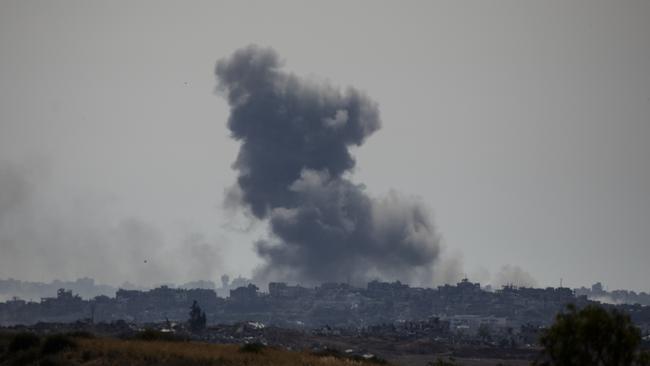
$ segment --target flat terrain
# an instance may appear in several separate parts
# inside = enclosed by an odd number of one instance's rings
[[[213,366],[223,365],[234,366],[255,365],[312,366],[365,365],[378,363],[373,361],[347,358],[339,355],[315,354],[304,352],[283,350],[269,347],[257,346],[220,345],[195,342],[128,340],[86,337],[82,338],[54,336],[59,338],[54,348],[47,349],[48,338],[44,337],[35,342],[25,342],[17,349],[11,349],[11,337],[5,336],[2,343],[0,365],[48,365],[52,366],[83,365],[103,365],[107,366],[128,365],[134,366],[155,365]],[[66,341],[60,342],[63,337]]]
[[[264,346],[259,343],[243,344],[242,340],[228,344],[191,341],[189,337],[151,330],[123,335],[99,335],[94,332],[82,331],[48,331],[42,329],[40,333],[23,330],[0,332],[0,365],[135,365],[235,365],[359,365],[388,364],[402,366],[428,366],[440,359],[451,365],[481,366],[488,365],[528,366],[536,350],[514,350],[478,347],[448,347],[435,342],[413,341],[406,342],[392,341],[375,337],[311,337],[290,332],[272,338],[283,346]],[[248,342],[255,342],[253,336]]]
[[[451,362],[455,366],[493,366],[497,365],[504,366],[527,366],[531,365],[531,362],[527,360],[521,360],[490,358],[469,358],[459,357],[450,359],[448,355],[441,354],[436,356],[426,355],[405,355],[392,358],[389,360],[391,364],[401,366],[427,366],[439,359],[447,362]]]

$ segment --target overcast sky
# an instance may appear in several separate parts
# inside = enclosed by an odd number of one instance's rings
[[[108,284],[182,282],[201,278],[215,280],[223,273],[248,276],[260,263],[251,244],[266,233],[266,226],[223,209],[224,192],[237,178],[231,167],[238,150],[225,125],[229,110],[224,98],[215,92],[214,62],[251,43],[274,48],[285,61],[285,69],[298,75],[363,90],[379,104],[383,127],[355,152],[358,165],[351,179],[365,184],[370,195],[382,195],[392,190],[419,197],[429,207],[442,238],[445,260],[460,260],[469,279],[496,283],[503,265],[520,267],[543,285],[581,286],[601,281],[608,287],[650,291],[650,61],[650,1],[355,1],[290,2],[136,1],[5,1],[0,1],[0,276],[31,280],[72,279],[86,275]]]

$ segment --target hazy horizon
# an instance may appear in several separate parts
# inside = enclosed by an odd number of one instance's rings
[[[0,9],[0,277],[46,282],[87,277],[114,286],[128,281],[142,286],[218,279],[222,273],[252,277],[273,259],[261,259],[255,243],[269,236],[269,217],[224,204],[239,174],[233,167],[240,147],[226,125],[231,111],[215,76],[215,64],[252,43],[276,51],[284,72],[300,79],[300,85],[327,85],[343,93],[353,87],[376,103],[382,127],[349,151],[356,163],[339,177],[344,184],[364,184],[362,199],[374,204],[394,192],[405,198],[405,211],[428,211],[431,237],[418,243],[437,245],[435,253],[422,251],[434,268],[431,286],[468,277],[471,281],[495,284],[515,278],[534,285],[579,287],[601,282],[609,288],[650,292],[650,265],[650,76],[650,1],[459,2],[454,1],[372,2],[165,2],[2,1]],[[382,266],[367,266],[381,273]]]

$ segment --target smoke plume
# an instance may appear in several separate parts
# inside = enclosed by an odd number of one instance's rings
[[[311,283],[331,281],[361,283],[374,278],[397,280],[414,284],[430,284],[433,279],[433,268],[439,253],[439,239],[426,209],[417,201],[392,192],[382,199],[371,198],[361,186],[346,178],[356,164],[349,147],[362,145],[367,137],[380,128],[379,106],[363,93],[353,88],[343,91],[329,85],[303,79],[282,70],[282,63],[274,50],[250,46],[236,51],[232,56],[217,63],[216,72],[219,88],[226,96],[231,109],[228,124],[232,137],[241,143],[239,153],[232,167],[239,172],[234,194],[229,194],[228,200],[235,198],[258,219],[269,221],[270,237],[255,244],[257,252],[266,262],[255,274],[259,280],[284,280]]]
[[[512,286],[523,287],[536,287],[538,284],[535,278],[529,273],[523,269],[519,266],[515,265],[504,265],[497,274],[495,280],[494,284],[497,288],[508,285]]]
[[[45,172],[50,168],[27,161],[8,162],[0,160],[0,279],[13,278],[44,281],[48,282],[56,278],[68,280],[86,276],[96,278],[99,282],[117,285],[126,280],[134,282],[138,285],[152,286],[164,282],[175,282],[216,277],[220,272],[220,252],[213,240],[195,232],[179,234],[179,238],[173,237],[155,223],[132,216],[124,216],[114,212],[103,196],[95,193],[72,194],[55,186]]]

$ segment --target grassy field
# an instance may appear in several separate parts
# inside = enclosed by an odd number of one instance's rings
[[[321,365],[326,366],[349,365],[371,365],[376,362],[342,357],[335,354],[318,355],[306,352],[289,351],[260,346],[217,345],[194,342],[131,340],[124,340],[108,338],[96,338],[85,336],[61,336],[37,337],[22,335],[23,339],[15,340],[16,335],[3,335],[0,340],[0,365],[39,365],[44,366],[89,365],[130,365],[134,366],[147,365],[186,365],[191,366],[226,365],[230,366],[257,365],[279,365],[294,366]]]

